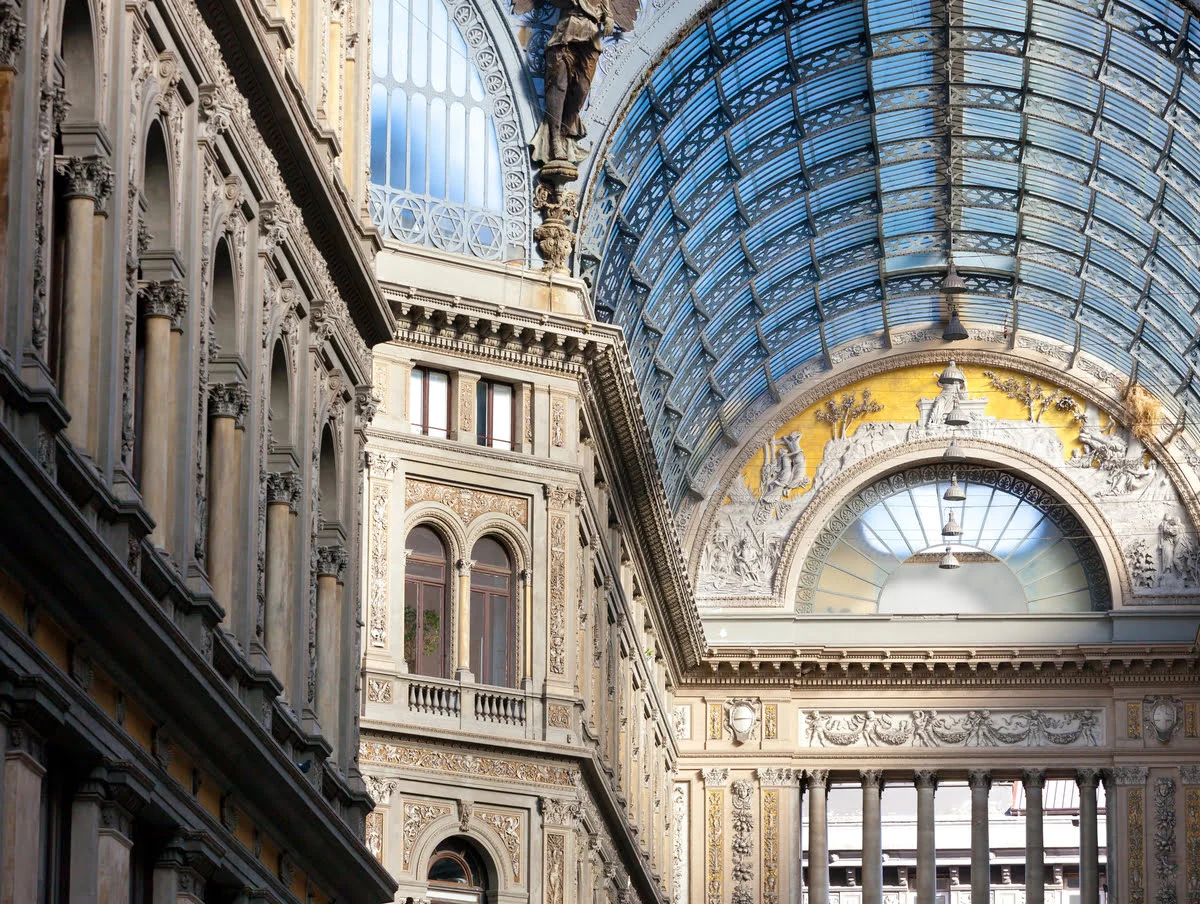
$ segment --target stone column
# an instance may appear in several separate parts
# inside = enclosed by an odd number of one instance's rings
[[[132,847],[132,815],[124,806],[108,797],[106,782],[91,777],[81,784],[72,803],[69,858],[71,901],[104,904],[126,904],[130,899],[130,854]]]
[[[935,904],[936,891],[935,793],[937,781],[936,771],[931,770],[918,770],[915,774],[915,786],[917,790],[917,904]]]
[[[470,670],[470,613],[471,607],[470,592],[471,570],[475,562],[468,559],[461,559],[456,562],[458,593],[456,613],[457,621],[457,642],[456,647],[457,665],[455,675],[456,680],[473,683],[474,677]]]
[[[151,904],[203,904],[204,890],[204,878],[187,864],[187,855],[178,847],[171,843],[163,851],[155,865],[152,878]]]
[[[1045,771],[1038,768],[1024,771],[1023,780],[1026,803],[1025,811],[1026,833],[1026,866],[1025,870],[1026,904],[1044,904],[1045,874],[1043,832],[1043,814],[1042,799],[1045,776]]]
[[[133,816],[117,802],[109,801],[103,806],[97,847],[99,869],[98,904],[127,904],[131,898],[131,861]]]
[[[332,759],[336,761],[338,749],[342,686],[340,669],[341,663],[342,622],[340,585],[348,560],[346,549],[340,545],[320,546],[317,552],[317,621],[318,679],[316,683],[316,712],[324,736],[333,748]]]
[[[7,743],[5,752],[3,857],[0,863],[0,904],[23,904],[37,900],[40,872],[38,858],[31,855],[30,840],[41,838],[41,796],[44,773],[42,740],[24,724],[14,721],[7,726]]]
[[[244,613],[233,610],[242,597],[234,591],[235,556],[239,538],[240,460],[240,444],[239,429],[244,426],[244,416],[248,406],[248,393],[244,386],[237,383],[216,384],[209,388],[208,411],[210,422],[208,485],[207,569],[215,598],[226,610],[226,624],[238,637],[246,627],[242,622]]]
[[[828,777],[828,769],[808,770],[807,777],[807,785],[809,802],[808,851],[808,874],[809,904],[827,904],[829,896],[829,864],[826,813],[826,797]]]
[[[299,476],[294,472],[268,474],[267,480],[265,608],[264,628],[266,652],[273,671],[284,685],[284,697],[288,696],[292,675],[294,636],[295,603],[291,592],[293,563],[293,509],[300,496]]]
[[[524,605],[523,616],[523,665],[522,678],[526,690],[532,689],[533,675],[533,575],[532,570],[526,569],[521,572]]]
[[[169,500],[169,470],[171,423],[170,417],[172,388],[171,355],[171,324],[184,302],[183,288],[177,282],[151,282],[140,285],[138,293],[143,332],[142,427],[139,484],[143,502],[156,524],[149,537],[159,548],[166,545],[166,523]]]
[[[59,158],[55,164],[56,171],[65,181],[66,233],[62,302],[60,395],[72,418],[66,429],[68,437],[80,448],[86,450],[91,383],[93,284],[95,236],[94,219],[97,207],[112,191],[113,173],[106,160],[98,156]]]
[[[1080,769],[1076,775],[1079,792],[1080,807],[1079,811],[1080,825],[1080,904],[1099,904],[1099,876],[1097,802],[1096,793],[1099,774],[1098,769]]]
[[[991,781],[990,773],[983,770],[973,770],[968,773],[968,780],[971,791],[971,899],[974,904],[987,904],[990,900],[990,848],[988,803]]]
[[[882,837],[881,816],[882,770],[875,769],[860,771],[862,790],[862,883],[864,904],[882,904]]]

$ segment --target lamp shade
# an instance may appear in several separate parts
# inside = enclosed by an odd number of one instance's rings
[[[966,498],[966,493],[962,486],[958,483],[956,475],[952,475],[952,479],[950,485],[943,494],[943,500],[954,502],[964,501]]]
[[[960,567],[960,564],[948,546],[945,554],[942,558],[939,564],[939,568],[948,570]]]
[[[943,537],[956,537],[961,536],[962,532],[961,526],[957,521],[953,510],[949,510],[947,521],[942,530]]]
[[[941,287],[944,294],[951,295],[964,294],[967,290],[967,286],[965,282],[958,273],[953,262],[950,262]]]
[[[938,377],[938,385],[944,388],[951,386],[965,386],[965,374],[957,365],[954,359],[951,359],[945,368]]]
[[[958,446],[956,440],[952,440],[943,454],[943,459],[951,461],[961,461],[965,459],[966,455],[962,448]]]
[[[970,419],[961,408],[956,399],[950,411],[945,418],[945,424],[952,427],[958,427],[970,425]]]
[[[970,338],[969,334],[961,322],[958,315],[957,307],[951,307],[951,319],[943,331],[943,340],[948,341],[956,341],[965,340]]]

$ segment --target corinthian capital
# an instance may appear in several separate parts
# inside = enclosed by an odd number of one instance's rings
[[[21,15],[21,10],[14,0],[0,0],[0,69],[16,69],[16,65],[24,46],[25,34],[25,25]]]
[[[340,581],[348,564],[348,555],[346,549],[340,545],[318,546],[316,558],[317,574],[321,576],[332,576]]]
[[[302,491],[299,474],[293,471],[277,473],[269,473],[266,479],[267,503],[285,503],[294,511],[299,501]]]
[[[209,387],[208,409],[210,417],[217,418],[234,418],[238,427],[244,426],[244,419],[249,403],[249,395],[247,389],[240,383],[232,382],[213,385]]]
[[[148,282],[140,284],[138,288],[138,298],[143,317],[169,317],[173,323],[181,318],[186,306],[187,297],[183,287],[177,280]]]
[[[114,181],[113,171],[106,160],[98,156],[80,157],[58,157],[55,162],[55,171],[65,179],[67,184],[67,198],[88,198],[100,205],[112,192]]]

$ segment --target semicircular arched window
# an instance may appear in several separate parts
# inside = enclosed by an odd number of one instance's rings
[[[1081,612],[1110,609],[1111,597],[1100,555],[1080,523],[1061,501],[1021,477],[990,468],[935,466],[915,469],[883,479],[850,498],[819,536],[804,566],[797,598],[799,611],[817,614],[959,614]],[[954,477],[964,499],[945,499]],[[954,561],[942,561],[949,551]]]
[[[509,214],[524,208],[525,177],[511,172],[522,154],[513,152],[519,141],[511,98],[493,93],[507,84],[498,68],[483,77],[452,11],[461,12],[454,0],[374,0],[372,32],[372,82],[370,98],[370,180],[369,203],[372,219],[386,238],[494,260],[524,259],[523,224]],[[471,32],[483,42],[487,31],[475,24]],[[497,53],[486,48],[487,60],[496,62]]]

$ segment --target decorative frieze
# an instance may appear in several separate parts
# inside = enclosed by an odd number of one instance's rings
[[[1043,747],[1098,747],[1104,742],[1104,712],[1100,709],[1076,710],[983,710],[940,712],[933,710],[894,711],[873,711],[829,714],[814,710],[806,715],[802,745],[810,747]]]
[[[426,802],[406,801],[402,805],[401,858],[403,869],[409,869],[411,854],[417,842],[428,826],[439,819],[452,814],[451,806]]]
[[[574,788],[579,773],[577,769],[561,765],[491,756],[482,756],[433,748],[415,747],[368,739],[364,739],[360,744],[360,760],[364,762],[429,771],[444,774],[492,778],[529,784]]]
[[[528,500],[505,494],[430,482],[410,477],[405,482],[405,502],[408,507],[424,502],[432,502],[444,505],[452,511],[466,524],[483,515],[498,514],[507,516],[524,526],[528,526],[529,508]]]

